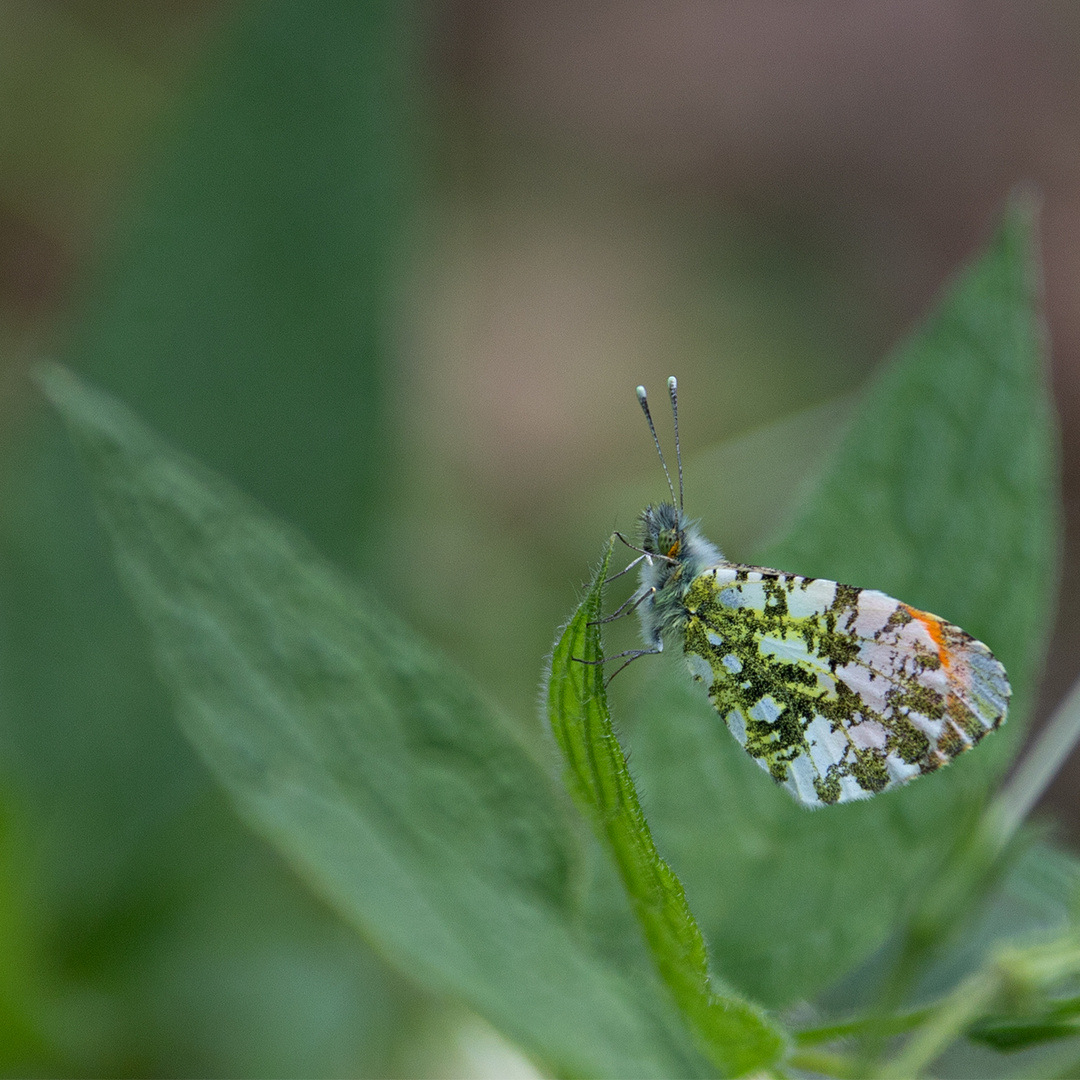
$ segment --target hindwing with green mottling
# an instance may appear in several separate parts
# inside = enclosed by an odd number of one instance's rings
[[[724,563],[706,569],[693,580],[685,594],[684,648],[694,677],[706,683],[711,701],[745,750],[802,803],[813,806],[865,798],[939,768],[1003,722],[1011,690],[1004,670],[986,646],[952,624],[875,591],[764,569]]]

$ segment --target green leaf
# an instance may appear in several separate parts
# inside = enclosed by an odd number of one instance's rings
[[[41,1021],[44,984],[43,944],[40,921],[30,895],[29,872],[32,862],[23,830],[6,798],[0,801],[0,1075],[28,1075],[43,1071],[62,1072],[62,1057],[50,1043],[46,1027]]]
[[[607,710],[603,653],[599,627],[602,593],[614,544],[610,542],[585,598],[554,646],[547,688],[549,720],[565,760],[568,786],[611,850],[661,976],[698,1037],[702,1049],[725,1075],[737,1076],[773,1066],[784,1049],[783,1035],[766,1021],[762,1013],[734,995],[711,985],[704,940],[686,901],[682,885],[657,851],[640,807],[634,784]]]
[[[992,1017],[984,1019],[968,1029],[967,1036],[974,1041],[982,1043],[999,1051],[1013,1051],[1036,1045],[1076,1037],[1080,1032],[1080,1021],[1075,1014],[1076,1008],[1074,1004],[1071,1014],[1061,1014],[1056,1010],[1051,1010],[1048,1014],[1024,1020],[1007,1017]]]
[[[1050,634],[1049,613],[1056,587],[1059,534],[1058,447],[1040,312],[1033,209],[1024,199],[1016,198],[983,255],[946,291],[938,307],[873,382],[838,454],[786,538],[763,555],[777,564],[796,564],[812,575],[827,565],[838,580],[869,584],[944,616],[988,643],[1006,666],[1014,689],[1012,742],[1018,742]],[[1000,752],[991,772],[1003,769],[1005,756]]]
[[[417,12],[412,4],[381,0],[269,0],[248,6],[208,57],[188,98],[159,133],[161,149],[113,238],[102,269],[87,296],[64,360],[126,398],[151,423],[303,529],[321,547],[341,557],[364,550],[359,540],[376,527],[369,512],[388,492],[387,433],[383,379],[396,282],[418,184],[414,144],[422,128],[417,99]]]
[[[507,726],[455,668],[432,652],[387,611],[338,574],[286,527],[268,518],[220,478],[164,445],[110,398],[84,386],[62,369],[50,368],[41,378],[88,461],[101,512],[115,543],[121,577],[152,635],[157,664],[174,697],[184,729],[250,824],[284,852],[305,879],[373,940],[386,956],[429,987],[461,997],[555,1071],[577,1075],[702,1076],[709,1072],[658,985],[592,942],[578,900],[578,843],[546,771],[527,754]]]
[[[115,206],[62,348],[63,358],[138,404],[139,411],[303,530],[321,550],[352,564],[373,551],[392,484],[385,387],[399,266],[406,251],[418,178],[418,10],[397,0],[261,0],[222,8],[220,42],[199,33],[200,71],[187,71],[172,114],[138,156],[147,166],[126,207]],[[265,884],[249,867],[263,858],[293,903],[274,920],[260,915],[259,944],[220,947],[228,912],[206,863],[233,825],[231,810],[213,799],[212,781],[173,722],[169,702],[150,665],[145,634],[123,596],[82,475],[60,423],[47,415],[25,446],[10,447],[0,522],[0,761],[35,847],[32,889],[47,951],[42,964],[58,976],[46,1000],[79,1000],[63,1029],[66,1059],[46,1058],[28,1073],[264,1075],[267,1060],[296,1075],[385,1075],[389,1067],[365,1032],[374,1024],[406,1037],[416,998],[354,933],[351,946],[257,839],[244,829],[229,862],[238,905]],[[251,954],[276,971],[271,980],[238,1011],[232,1007],[250,971]],[[213,955],[215,977],[200,978],[194,1020],[182,1003],[204,956]],[[313,971],[299,942],[337,935]],[[38,158],[44,145],[37,101],[25,115]],[[39,92],[62,108],[64,94],[38,71]],[[46,31],[78,17],[67,10],[44,21]],[[79,136],[98,148],[101,132],[91,124]],[[43,15],[27,7],[27,26]]]
[[[988,791],[1019,744],[1051,618],[1058,539],[1056,435],[1042,349],[1030,210],[1014,201],[986,252],[950,286],[937,309],[870,386],[837,454],[784,540],[763,553],[731,552],[734,557],[878,589],[950,619],[991,645],[1010,673],[1015,692],[1008,725],[945,770],[873,800],[807,813],[764,779],[677,664],[657,662],[647,677],[642,663],[621,688],[633,692],[631,745],[648,797],[645,808],[660,847],[681,876],[720,975],[756,999],[775,1005],[813,994],[879,947],[914,894],[930,892],[942,861],[973,828]]]

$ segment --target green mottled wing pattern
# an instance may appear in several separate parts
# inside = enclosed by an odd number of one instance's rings
[[[1011,690],[1004,669],[986,646],[955,626],[876,591],[759,568],[721,563],[697,575],[685,595],[684,647],[693,676],[707,685],[710,699],[738,741],[755,760],[803,804],[816,806],[865,798],[941,767],[1003,722]]]

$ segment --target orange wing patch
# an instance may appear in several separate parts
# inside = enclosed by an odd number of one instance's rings
[[[944,620],[933,614],[912,607],[906,604],[900,603],[899,606],[924,626],[937,648],[942,667],[947,671],[951,666],[951,652],[943,634]]]

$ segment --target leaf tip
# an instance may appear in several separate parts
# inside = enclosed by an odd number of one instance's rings
[[[70,370],[57,362],[49,360],[41,360],[34,364],[31,374],[33,380],[48,400],[61,409],[64,402],[71,393],[78,381]]]
[[[65,366],[54,361],[39,361],[32,370],[32,377],[48,401],[53,405],[68,424],[84,433],[95,430],[101,433],[114,428],[121,417],[126,411],[121,404],[102,391],[91,386]]]

